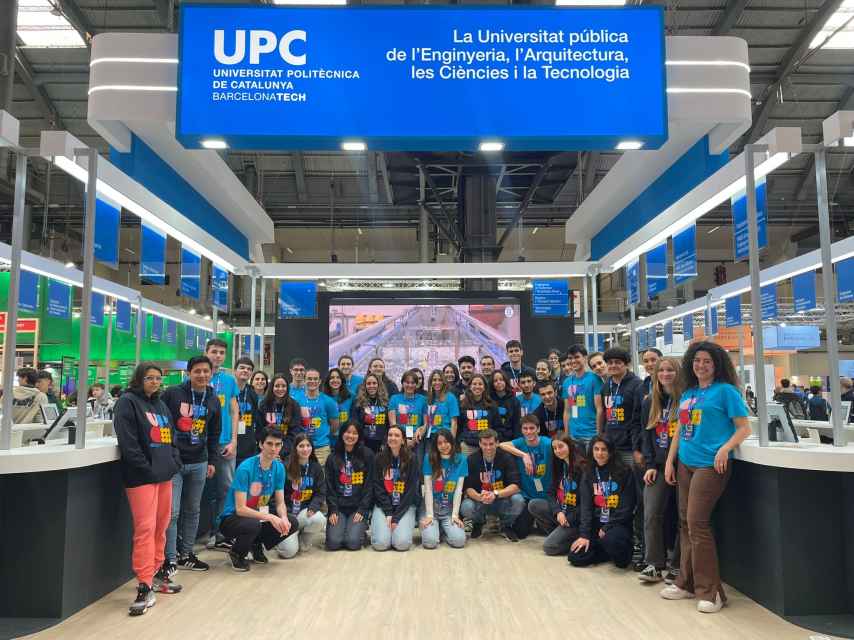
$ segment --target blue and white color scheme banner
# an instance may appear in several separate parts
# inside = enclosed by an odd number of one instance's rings
[[[683,331],[683,338],[685,342],[692,340],[694,336],[693,319],[693,314],[688,314],[683,317],[682,323]]]
[[[316,282],[284,281],[280,283],[279,302],[279,318],[317,318],[317,287]]]
[[[780,326],[763,326],[763,335],[765,347],[769,349],[796,350],[815,348],[820,347],[820,328],[815,325],[798,325]]]
[[[177,137],[187,148],[198,148],[204,138],[222,138],[231,148],[338,149],[343,140],[359,139],[371,149],[476,150],[484,139],[502,140],[509,149],[613,149],[622,140],[639,140],[647,149],[660,147],[667,139],[664,15],[661,6],[613,8],[384,6],[347,8],[215,6],[185,3],[181,5]],[[561,117],[531,118],[531,104],[554,105]]]
[[[673,345],[673,321],[668,321],[664,323],[663,332],[663,341],[664,345]]]
[[[186,349],[194,349],[196,346],[196,328],[191,326],[186,326],[185,331],[185,343],[184,345]]]
[[[646,270],[647,298],[650,300],[667,289],[668,278],[667,277],[667,244],[663,243],[649,251],[646,255]]]
[[[776,283],[774,283],[761,287],[760,297],[761,301],[761,318],[763,321],[768,320],[774,320],[777,316],[777,288]]]
[[[636,259],[627,264],[626,268],[627,288],[629,295],[629,304],[639,304],[640,296],[639,262],[637,259]]]
[[[716,336],[718,333],[718,312],[717,307],[711,307],[704,312],[705,328],[705,336]]]
[[[740,296],[734,296],[725,300],[725,327],[730,328],[736,327],[742,325],[741,298]]]
[[[733,221],[734,253],[736,261],[746,260],[749,256],[749,238],[747,214],[747,201],[745,192],[732,198],[731,203]],[[760,250],[767,246],[767,193],[766,182],[763,180],[756,185],[757,226],[758,236],[758,246]]]
[[[116,320],[115,327],[117,331],[127,332],[131,332],[131,306],[129,302],[119,299],[116,300],[115,314]]]
[[[92,326],[104,326],[104,316],[105,296],[102,294],[93,292],[91,295],[91,306],[90,321]]]
[[[837,302],[849,302],[854,301],[854,258],[849,258],[836,264],[837,290]]]
[[[199,300],[200,295],[200,286],[201,256],[194,252],[182,246],[181,257],[181,294],[188,297]]]
[[[682,283],[698,275],[697,264],[696,239],[696,225],[692,225],[679,233],[673,236],[674,270],[674,282],[678,284]]]
[[[162,339],[163,327],[163,318],[159,317],[155,315],[151,315],[151,328],[150,341],[154,343],[160,343]]]
[[[176,344],[177,334],[177,325],[176,321],[172,320],[166,320],[166,343],[172,345]]]
[[[251,335],[244,335],[242,341],[242,353],[248,356],[250,352],[251,344]],[[261,336],[256,334],[255,339],[255,354],[261,354]]]
[[[644,351],[648,346],[648,334],[646,330],[642,329],[637,332],[638,344],[638,348],[639,352]]]
[[[805,273],[797,275],[792,278],[793,295],[794,303],[794,312],[801,313],[817,308],[816,285],[816,274],[813,270]]]
[[[532,285],[532,312],[534,316],[559,317],[569,317],[569,294],[568,281],[561,279],[551,279],[547,280],[533,280]]]
[[[141,253],[140,276],[143,281],[150,284],[161,285],[165,284],[165,270],[166,236],[159,231],[142,223],[141,228]]]
[[[113,269],[118,269],[120,210],[104,200],[96,199],[96,220],[94,244],[94,253],[95,259]]]
[[[39,275],[29,271],[21,270],[20,273],[18,303],[19,310],[34,313],[38,311]]]
[[[219,311],[226,312],[228,308],[228,293],[229,275],[226,270],[214,264],[212,266],[212,281],[213,303]]]
[[[54,280],[48,280],[48,291],[47,314],[51,317],[66,319],[70,318],[70,286]]]

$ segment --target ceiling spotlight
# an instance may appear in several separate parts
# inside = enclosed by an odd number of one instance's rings
[[[616,149],[625,151],[636,150],[640,149],[644,146],[644,142],[639,141],[626,140],[628,141],[622,141],[617,144]]]
[[[227,144],[224,140],[218,139],[203,139],[201,142],[202,147],[212,150],[223,150],[228,148]]]
[[[341,143],[341,149],[345,151],[356,152],[361,152],[366,151],[367,147],[366,142],[356,141],[346,141]]]
[[[497,141],[485,141],[480,143],[479,148],[480,152],[498,152],[503,151],[505,147],[504,143]]]

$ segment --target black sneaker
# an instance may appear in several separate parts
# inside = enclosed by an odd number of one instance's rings
[[[269,561],[264,552],[261,544],[258,544],[253,547],[252,553],[253,561],[259,564],[267,564]]]
[[[479,522],[473,522],[470,536],[473,540],[481,537],[483,530],[483,523]]]
[[[504,526],[501,530],[503,537],[509,541],[514,542],[518,542],[519,538],[514,529],[508,526]]]
[[[168,578],[172,579],[176,573],[177,575],[177,566],[175,563],[171,563],[167,560],[165,560],[162,569],[165,574]]]
[[[209,564],[202,561],[192,552],[187,555],[187,556],[179,558],[177,562],[177,568],[185,570],[200,571],[208,571],[210,568]]]
[[[652,565],[648,565],[639,573],[638,577],[641,581],[653,583],[660,582],[663,578],[661,570]]]
[[[679,569],[670,569],[665,573],[663,578],[665,583],[672,586],[679,575]]]
[[[232,542],[230,539],[222,538],[218,537],[216,542],[213,548],[217,550],[230,552],[232,548]]]
[[[129,615],[134,616],[138,616],[143,614],[156,603],[155,594],[149,586],[141,582],[138,586],[136,598],[129,608]]]
[[[647,565],[643,560],[637,560],[632,562],[632,567],[634,571],[638,573],[642,572],[646,569]]]
[[[242,557],[230,550],[229,556],[233,570],[241,572],[247,572],[251,569],[245,557]]]
[[[154,592],[166,594],[174,594],[179,593],[182,589],[182,585],[176,583],[171,580],[167,574],[165,566],[156,573],[153,580],[152,589]]]

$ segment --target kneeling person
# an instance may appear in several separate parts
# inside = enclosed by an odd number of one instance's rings
[[[420,521],[423,548],[432,549],[438,547],[442,533],[450,547],[462,548],[466,541],[464,525],[459,516],[463,488],[467,472],[466,458],[459,452],[457,444],[451,430],[441,428],[429,441],[429,450],[423,464],[424,484],[423,516]]]
[[[326,548],[331,552],[345,547],[353,551],[361,549],[373,505],[373,487],[372,483],[374,459],[373,451],[363,444],[362,434],[356,424],[352,423],[341,429],[333,454],[327,460],[325,466],[326,488],[326,496],[328,507],[328,523],[326,531]]]

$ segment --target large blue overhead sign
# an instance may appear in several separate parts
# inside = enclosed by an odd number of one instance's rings
[[[475,150],[483,140],[500,140],[510,149],[613,149],[620,141],[640,141],[646,149],[659,147],[667,140],[665,57],[662,7],[591,8],[521,7],[517,8],[399,7],[299,8],[194,5],[186,3],[181,6],[180,57],[177,138],[188,148],[199,148],[204,138],[220,138],[233,148],[338,149],[344,140],[363,140],[371,149]],[[554,110],[550,117],[531,117],[531,105],[548,105]]]
[[[553,280],[534,280],[532,284],[532,311],[534,316],[569,317],[569,292],[567,280]]]

